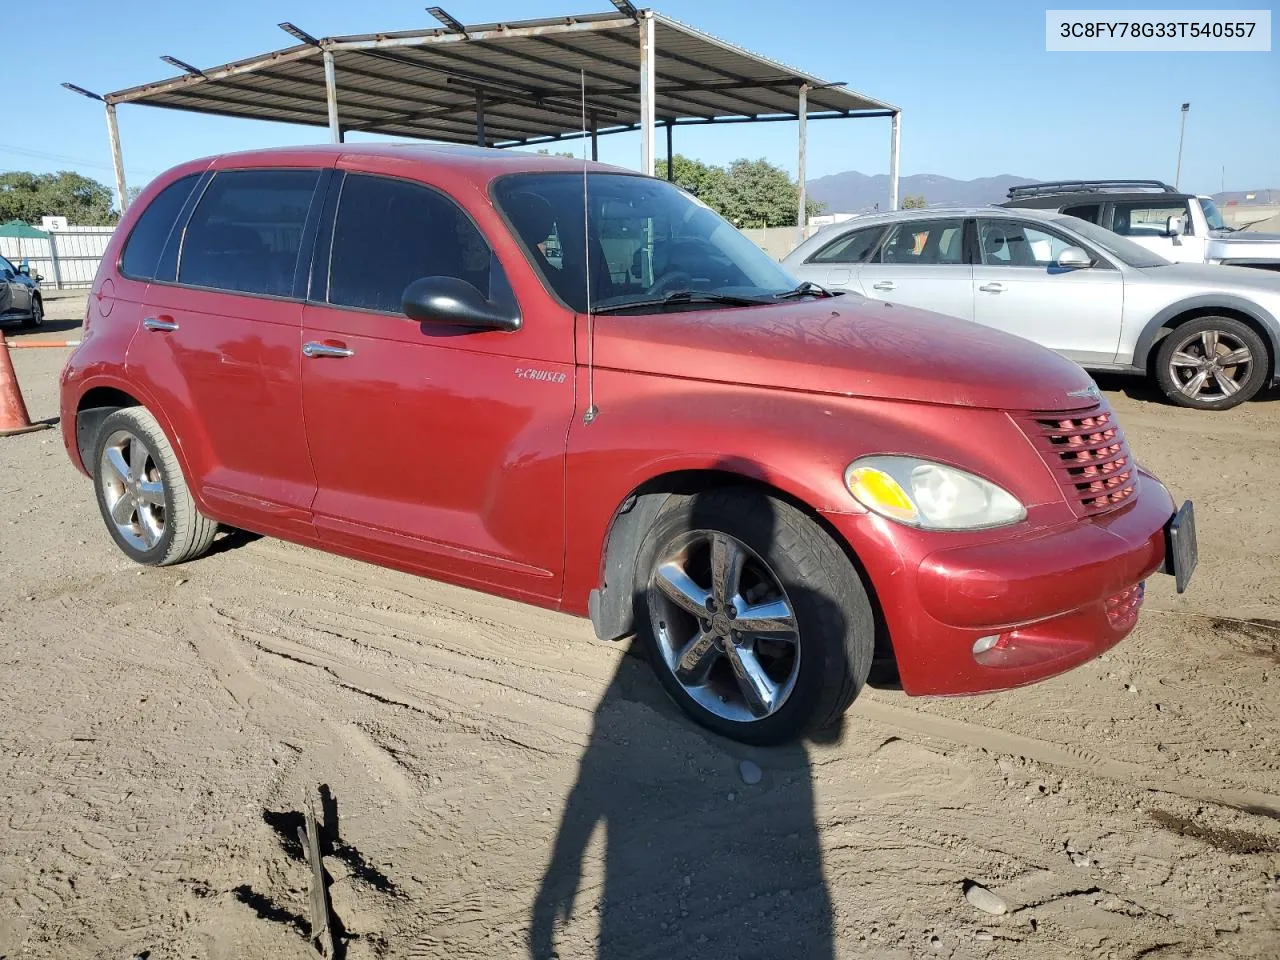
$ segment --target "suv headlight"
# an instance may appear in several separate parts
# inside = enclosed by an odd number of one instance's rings
[[[1024,506],[1008,492],[986,480],[951,466],[912,457],[884,455],[861,458],[848,466],[844,475],[845,485],[857,501],[873,512],[912,527],[933,530],[969,530],[1002,526],[1022,521],[1027,515]]]

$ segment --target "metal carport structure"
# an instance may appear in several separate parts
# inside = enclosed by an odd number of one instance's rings
[[[167,54],[160,59],[184,71],[179,76],[102,95],[65,82],[70,90],[104,102],[121,210],[128,197],[116,117],[117,105],[131,103],[211,114],[327,127],[335,143],[352,131],[507,148],[590,137],[595,158],[598,136],[639,129],[641,136],[641,172],[654,174],[656,129],[665,127],[667,160],[671,160],[674,128],[697,124],[798,121],[799,226],[804,227],[807,120],[891,117],[890,208],[897,209],[901,110],[897,107],[760,56],[625,0],[614,0],[615,11],[535,20],[465,25],[437,6],[427,9],[442,27],[417,31],[317,38],[289,23],[280,24],[299,44],[222,66],[202,70]]]

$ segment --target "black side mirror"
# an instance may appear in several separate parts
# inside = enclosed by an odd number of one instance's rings
[[[18,273],[26,276],[30,276],[30,268],[28,264],[24,263],[18,267]]]
[[[518,310],[512,305],[494,303],[486,298],[475,286],[459,278],[443,276],[432,276],[416,280],[407,287],[402,297],[402,310],[409,318],[418,322],[514,332],[520,328],[521,320]]]

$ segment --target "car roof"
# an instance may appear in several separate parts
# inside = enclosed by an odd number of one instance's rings
[[[885,211],[858,216],[824,226],[823,232],[834,231],[841,228],[847,229],[892,222],[935,219],[942,217],[1007,216],[1014,212],[1036,219],[1056,219],[1061,215],[1055,210],[1042,210],[1026,208],[1008,208],[994,204],[982,205],[959,205],[904,209],[896,211]]]
[[[1184,193],[1141,191],[1075,191],[1029,197],[1015,198],[1005,201],[1002,206],[1021,209],[1051,208],[1056,209],[1065,205],[1111,202],[1152,202],[1183,201],[1195,195]]]
[[[492,177],[514,172],[582,172],[584,165],[592,172],[635,174],[635,171],[599,162],[512,149],[483,148],[478,146],[426,143],[368,143],[278,147],[226,153],[207,158],[222,168],[233,167],[240,163],[273,159],[293,161],[311,159],[320,162],[336,160],[372,160],[385,159],[417,161],[434,166],[444,166],[476,173],[481,172]]]

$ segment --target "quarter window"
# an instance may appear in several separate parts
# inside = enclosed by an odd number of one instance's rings
[[[1101,205],[1097,203],[1065,207],[1061,212],[1065,215],[1071,216],[1096,224],[1100,222],[1100,213]]]
[[[1166,235],[1167,221],[1169,217],[1181,217],[1185,219],[1186,232],[1189,236],[1193,230],[1193,223],[1188,214],[1187,204],[1183,202],[1165,203],[1139,202],[1127,202],[1114,204],[1111,230],[1116,233],[1126,236],[1157,237]]]
[[[885,264],[924,265],[961,264],[963,260],[963,220],[959,218],[935,220],[916,220],[899,223],[892,228],[873,261]]]
[[[343,185],[335,223],[330,260],[328,302],[337,305],[397,313],[401,312],[403,292],[414,281],[427,276],[445,276],[461,279],[475,286],[485,297],[490,297],[494,258],[491,249],[469,217],[451,200],[429,187],[382,177],[348,174]]]
[[[1063,236],[1013,221],[985,220],[980,223],[979,237],[983,263],[988,266],[1015,266],[1046,267],[1054,263],[1063,250],[1077,245]]]
[[[143,280],[154,279],[160,257],[176,221],[195,184],[199,179],[199,174],[192,174],[174,181],[160,192],[141,214],[127,240],[120,261],[120,270],[127,277]]]
[[[823,248],[810,258],[809,262],[818,263],[861,263],[867,258],[884,229],[882,228],[869,228],[853,231],[837,239]]]
[[[253,294],[292,296],[303,230],[319,178],[319,170],[237,170],[217,174],[204,193],[189,222],[183,241],[178,277],[179,283]]]

